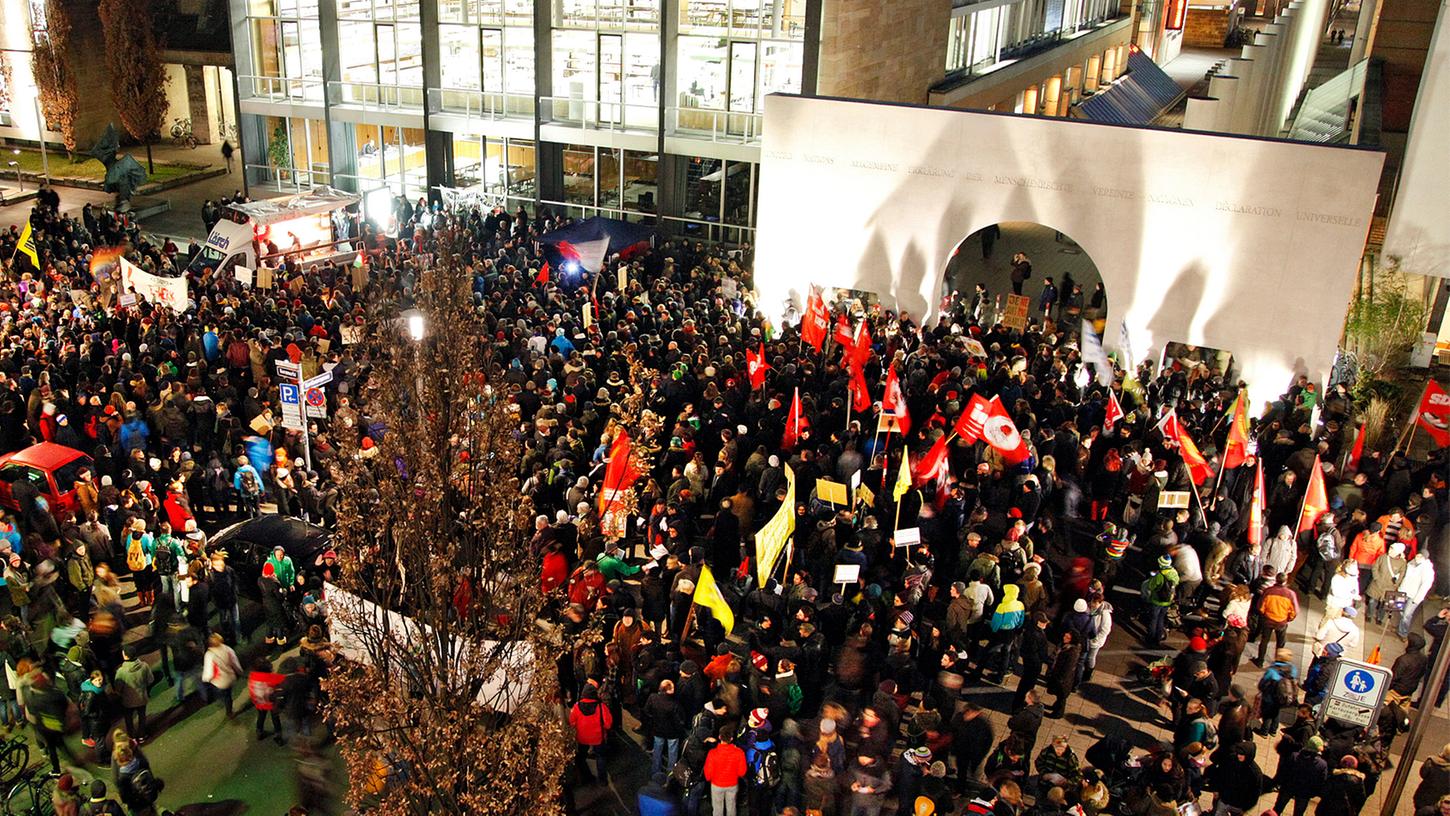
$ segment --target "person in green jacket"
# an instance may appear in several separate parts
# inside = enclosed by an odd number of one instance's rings
[[[1155,648],[1161,644],[1166,636],[1166,620],[1169,607],[1173,605],[1180,576],[1173,567],[1171,556],[1163,555],[1157,561],[1158,569],[1142,583],[1140,590],[1147,607],[1148,617],[1144,644],[1151,648]]]
[[[155,681],[154,673],[149,665],[135,656],[132,647],[126,646],[122,650],[123,662],[116,670],[114,686],[119,693],[127,731],[135,740],[142,741],[146,736],[146,709],[149,702],[150,690]]]
[[[272,564],[278,581],[284,589],[290,589],[298,583],[298,575],[293,562],[287,555],[284,547],[279,545],[274,548],[273,553],[265,563]]]
[[[621,558],[622,550],[617,550],[610,552],[606,552],[599,557],[596,564],[597,568],[605,577],[606,581],[620,580],[637,574],[642,571],[642,567],[629,564]]]

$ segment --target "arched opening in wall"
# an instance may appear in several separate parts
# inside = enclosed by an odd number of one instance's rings
[[[1168,373],[1182,373],[1190,384],[1216,376],[1226,383],[1235,383],[1238,378],[1237,364],[1232,353],[1228,351],[1174,341],[1165,343],[1159,370]]]
[[[1101,335],[1108,306],[1107,295],[1098,267],[1081,246],[1069,236],[1049,226],[1033,222],[1007,221],[994,224],[972,233],[958,245],[945,269],[944,296],[957,298],[984,325],[1004,321],[1010,326],[1020,319],[1023,303],[1008,296],[1017,295],[1026,298],[1026,318],[1039,322],[1048,321],[1077,333],[1082,319],[1094,320],[1096,331]]]

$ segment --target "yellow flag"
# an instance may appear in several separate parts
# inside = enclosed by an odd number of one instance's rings
[[[785,499],[776,513],[770,520],[755,536],[755,551],[757,562],[758,585],[763,587],[769,577],[795,528],[795,475],[792,468],[786,463],[784,470],[787,485]]]
[[[693,602],[710,610],[713,616],[724,628],[727,635],[733,630],[734,622],[733,611],[723,596],[708,565],[702,565],[700,574],[693,596]]]
[[[40,267],[34,241],[31,222],[27,217],[16,248],[16,253],[27,257],[35,271],[40,272]]]
[[[895,483],[893,491],[893,500],[899,502],[901,498],[912,487],[912,475],[909,462],[909,456],[904,450],[897,482]]]

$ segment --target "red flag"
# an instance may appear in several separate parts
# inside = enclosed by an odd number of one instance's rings
[[[855,335],[851,325],[851,320],[844,314],[840,314],[837,319],[833,335],[835,342],[843,347],[852,345],[854,340]]]
[[[798,442],[802,434],[810,428],[809,423],[802,413],[798,387],[795,392],[781,443],[782,448],[788,450],[793,449]]]
[[[1265,500],[1262,465],[1261,461],[1256,463],[1255,482],[1249,510],[1248,539],[1251,544],[1260,544],[1262,540],[1263,524],[1263,515],[1265,507]]]
[[[1104,428],[1105,431],[1111,431],[1115,424],[1122,419],[1125,415],[1113,391],[1109,388],[1109,401],[1105,411]]]
[[[547,284],[550,280],[550,266],[546,259],[536,276],[536,282],[540,284]]]
[[[770,367],[765,360],[764,351],[762,342],[757,352],[746,348],[747,368],[748,377],[752,390],[763,388],[766,372]]]
[[[1450,445],[1450,395],[1434,381],[1428,382],[1417,410],[1416,422],[1435,442],[1438,448]]]
[[[1182,426],[1175,418],[1174,425],[1177,429],[1177,442],[1185,464],[1188,468],[1191,480],[1195,485],[1207,480],[1213,476],[1213,470]]]
[[[944,435],[935,442],[930,450],[917,461],[912,471],[912,478],[913,486],[918,488],[933,482],[940,482],[944,477],[948,469],[948,451],[947,446],[948,436]]]
[[[851,377],[849,383],[849,388],[853,410],[859,413],[863,413],[871,408],[872,402],[868,385],[861,366],[850,366]]]
[[[802,339],[811,345],[819,352],[825,340],[828,326],[828,315],[823,299],[819,293],[813,290],[808,300],[807,308],[800,327]]]
[[[1320,516],[1328,510],[1328,503],[1320,458],[1316,455],[1306,491],[1297,528],[1298,533],[1313,529]]]
[[[846,365],[864,366],[871,354],[871,343],[868,330],[864,320],[857,328],[850,345],[845,348],[844,355]]]
[[[1347,469],[1353,471],[1357,471],[1359,463],[1363,453],[1365,438],[1366,425],[1362,423],[1352,447],[1347,464]]]
[[[903,393],[899,383],[893,362],[889,368],[883,399],[882,413],[881,420],[878,426],[878,432],[885,430],[889,431],[894,430],[904,434],[908,432],[910,427],[910,421]]]
[[[1242,466],[1248,457],[1248,422],[1245,391],[1240,390],[1231,408],[1232,412],[1222,465],[1223,469],[1233,469]]]
[[[1176,440],[1182,431],[1176,416],[1176,409],[1170,409],[1167,413],[1162,416],[1155,427],[1155,429],[1161,432],[1165,440]]]
[[[953,430],[955,434],[970,443],[974,443],[982,438],[984,426],[991,413],[989,401],[978,394],[974,394],[955,424]]]
[[[611,445],[602,488],[598,498],[601,517],[613,507],[619,505],[625,494],[629,490],[640,475],[632,460],[631,451],[631,442],[627,431],[622,429]]]
[[[1002,455],[1009,464],[1019,464],[1028,458],[1030,450],[1018,431],[1010,416],[998,398],[994,396],[988,403],[989,413],[982,427],[981,437]]]

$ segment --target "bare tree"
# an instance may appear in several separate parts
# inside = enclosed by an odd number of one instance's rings
[[[148,162],[148,174],[154,174],[152,143],[160,133],[169,104],[166,94],[166,71],[152,26],[154,14],[151,0],[101,0],[98,11],[102,22],[105,48],[113,100],[123,127],[130,136],[146,146]]]
[[[556,662],[562,650],[559,635],[537,621],[545,603],[528,545],[530,517],[520,493],[518,415],[489,383],[502,376],[490,356],[482,320],[474,309],[470,276],[454,253],[459,246],[446,215],[438,230],[439,256],[423,259],[411,310],[401,317],[403,302],[380,302],[371,310],[359,357],[371,367],[358,398],[373,427],[385,428],[380,443],[364,452],[353,439],[342,439],[337,477],[342,498],[336,542],[345,565],[341,588],[358,600],[330,604],[342,651],[356,657],[327,680],[328,707],[350,775],[352,803],[382,814],[486,813],[543,816],[558,813],[560,776],[571,752],[558,702]],[[426,321],[426,334],[415,340],[410,331]]]
[[[73,66],[70,41],[71,25],[68,12],[59,0],[46,0],[43,5],[43,14],[34,19],[33,37],[32,74],[38,90],[40,106],[45,122],[40,123],[42,130],[48,125],[56,127],[61,134],[66,151],[73,155],[76,148],[76,131],[78,100],[76,75]]]

